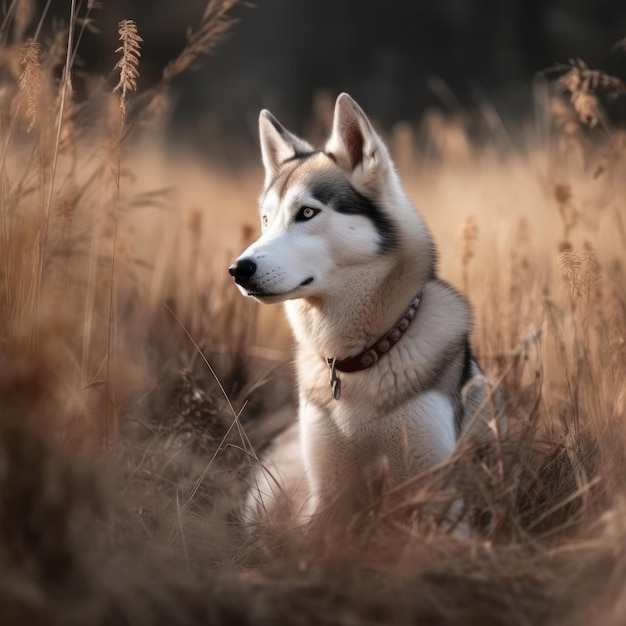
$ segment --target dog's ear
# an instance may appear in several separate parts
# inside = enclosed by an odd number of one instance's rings
[[[268,110],[262,110],[259,117],[259,130],[262,159],[265,170],[265,183],[266,187],[277,173],[283,163],[300,155],[314,151],[312,146],[284,128]]]
[[[350,174],[361,165],[365,172],[371,173],[390,164],[390,159],[385,145],[374,129],[366,115],[355,101],[347,93],[343,93],[338,96],[335,107],[332,132],[326,146],[326,152],[332,155],[340,167]]]

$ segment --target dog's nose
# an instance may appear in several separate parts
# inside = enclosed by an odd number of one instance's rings
[[[250,259],[245,258],[238,260],[229,267],[229,272],[237,284],[244,286],[246,285],[255,273],[257,268],[256,264]]]

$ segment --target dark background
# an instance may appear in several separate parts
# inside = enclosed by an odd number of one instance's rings
[[[582,58],[591,66],[625,75],[626,53],[612,50],[612,46],[626,35],[626,5],[618,0],[394,0],[386,2],[369,0],[256,0],[254,4],[242,2],[232,14],[239,19],[229,36],[211,57],[203,59],[199,70],[178,81],[173,92],[173,115],[170,127],[177,136],[191,137],[199,147],[219,135],[249,143],[256,141],[256,122],[259,109],[266,106],[297,132],[310,115],[314,94],[322,87],[334,94],[348,90],[384,128],[399,119],[416,121],[427,107],[438,106],[447,111],[456,107],[477,108],[489,102],[505,119],[523,117],[531,108],[533,81],[541,70],[572,57]],[[107,71],[116,63],[117,21],[123,18],[134,18],[144,40],[139,87],[147,87],[157,80],[162,66],[184,45],[186,28],[196,23],[205,3],[200,0],[105,0],[95,15],[101,35],[88,37],[81,51],[86,64]],[[60,17],[69,13],[69,1],[55,1],[51,10]]]

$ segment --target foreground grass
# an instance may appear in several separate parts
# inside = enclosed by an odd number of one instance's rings
[[[68,61],[33,43],[11,48],[4,38],[6,98],[1,112],[0,271],[0,615],[3,624],[382,623],[622,624],[626,613],[626,560],[624,430],[626,415],[626,308],[623,137],[615,131],[598,138],[586,132],[567,108],[546,117],[542,133],[526,132],[527,149],[502,149],[499,136],[479,150],[457,140],[463,131],[454,119],[430,128],[439,158],[420,159],[405,128],[392,141],[409,191],[431,225],[440,246],[442,275],[467,292],[476,309],[474,345],[491,375],[505,383],[510,432],[494,434],[482,451],[462,446],[447,464],[419,476],[402,490],[387,490],[382,472],[363,487],[379,490],[377,507],[349,516],[323,519],[306,532],[288,525],[245,531],[237,518],[249,471],[272,436],[293,419],[287,332],[278,307],[259,310],[222,279],[230,260],[256,232],[254,212],[261,171],[225,176],[184,155],[169,156],[165,146],[131,141],[146,100],[98,86],[85,103],[75,103],[59,68]],[[467,523],[476,527],[469,537],[458,537],[445,521],[445,507],[460,494],[468,501]],[[190,45],[206,46],[212,14],[233,4],[217,2]],[[183,54],[164,77],[165,84],[192,59]]]

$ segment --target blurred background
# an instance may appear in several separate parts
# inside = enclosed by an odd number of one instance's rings
[[[256,124],[259,108],[268,107],[288,126],[301,133],[315,106],[326,107],[324,89],[331,99],[340,91],[349,91],[384,130],[397,120],[417,121],[426,111],[438,108],[449,113],[491,106],[506,122],[518,120],[533,110],[533,85],[542,70],[577,56],[590,65],[621,76],[626,68],[626,53],[611,48],[626,35],[626,10],[620,0],[441,0],[437,2],[350,0],[332,1],[259,0],[236,5],[232,14],[238,21],[214,56],[203,60],[198,70],[179,79],[172,94],[170,132],[206,152],[229,159],[235,143],[254,149],[256,142]],[[81,50],[86,66],[107,72],[115,65],[117,22],[124,18],[135,19],[143,39],[139,89],[145,89],[158,80],[162,68],[184,45],[187,29],[198,21],[205,4],[203,0],[170,1],[106,0],[98,14],[99,34],[87,34]],[[68,1],[54,0],[49,11],[67,22]]]
[[[440,0],[436,2],[241,0],[0,0],[0,362],[0,625],[37,624],[295,624],[426,623],[566,626],[626,624],[626,212],[626,12],[616,0]],[[357,522],[303,533],[292,523],[243,529],[240,509],[261,453],[295,417],[291,336],[281,306],[263,306],[239,294],[227,268],[258,234],[257,198],[263,182],[257,136],[258,109],[268,107],[293,131],[319,142],[325,138],[337,93],[346,90],[360,102],[387,140],[406,189],[435,235],[442,277],[467,295],[475,311],[472,344],[488,376],[504,385],[511,438],[493,427],[494,446],[460,447],[454,459],[416,477],[406,500],[394,486],[386,498],[384,462],[365,477],[364,488],[384,497]],[[469,534],[465,537],[437,511],[439,503],[451,512],[465,500]],[[520,458],[513,472],[504,471],[507,448]],[[232,11],[234,21],[224,42],[218,40]],[[127,47],[119,53],[118,27]]]

